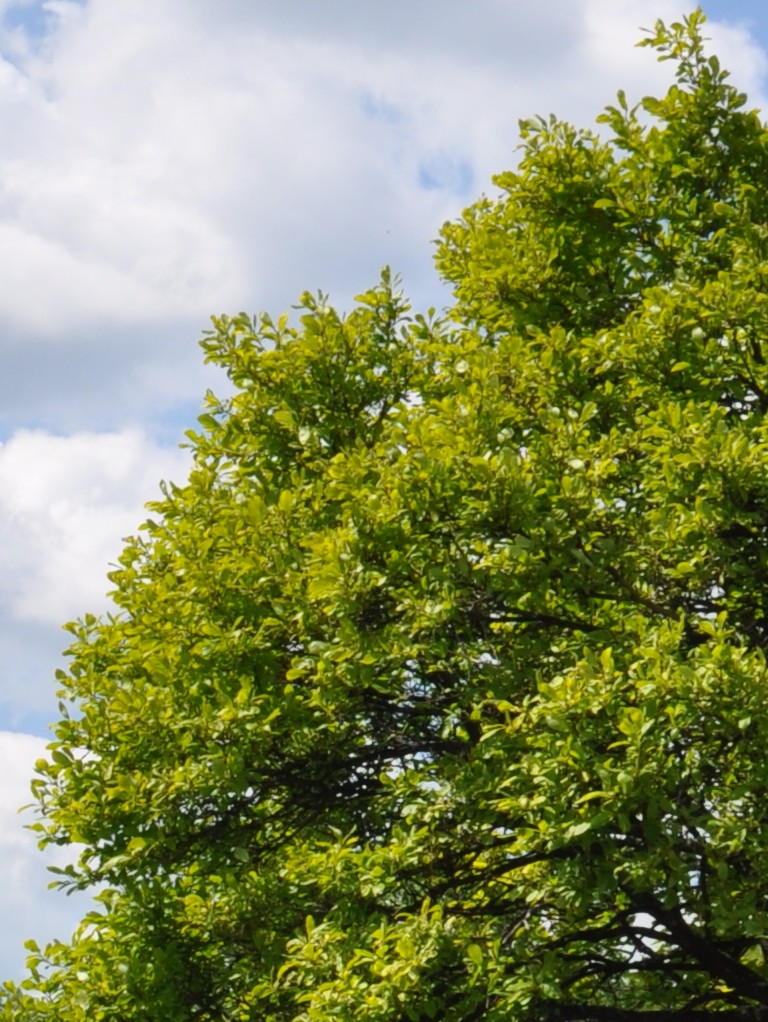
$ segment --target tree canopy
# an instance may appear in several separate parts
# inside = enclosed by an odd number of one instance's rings
[[[70,941],[31,950],[29,978],[3,990],[0,1017],[28,1022],[354,1022],[717,1022],[768,1019],[768,346],[768,132],[704,46],[702,13],[657,26],[644,42],[676,65],[676,82],[663,98],[607,107],[595,133],[551,119],[525,122],[520,164],[439,236],[436,261],[455,298],[444,316],[414,314],[389,272],[346,315],[306,293],[297,319],[222,315],[202,343],[207,358],[228,371],[235,393],[209,404],[190,440],[196,462],[185,486],[168,485],[113,574],[115,615],[72,624],[71,667],[61,675],[61,720],[35,785],[41,842],[81,846],[79,862],[58,877],[62,887],[102,885],[98,906]]]

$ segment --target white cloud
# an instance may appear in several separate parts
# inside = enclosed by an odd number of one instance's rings
[[[100,612],[109,606],[106,593],[112,587],[106,576],[110,563],[116,562],[126,536],[134,534],[145,517],[144,503],[158,496],[160,479],[185,482],[189,463],[188,452],[158,446],[137,430],[127,429],[118,433],[53,436],[42,431],[20,431],[0,447],[0,649],[3,653],[0,674],[0,701],[11,714],[46,709],[53,717],[53,674],[66,639],[59,626],[88,612]]]
[[[181,321],[192,340],[212,312],[265,308],[280,313],[307,287],[329,289],[343,303],[372,282],[385,262],[404,272],[406,288],[420,304],[443,298],[432,274],[429,242],[441,224],[515,160],[518,117],[554,110],[588,124],[621,85],[641,95],[669,79],[669,69],[632,47],[648,14],[640,2],[591,0],[566,5],[554,0],[527,7],[489,0],[469,6],[456,0],[435,8],[402,0],[386,5],[229,0],[212,6],[199,0],[93,0],[88,4],[46,5],[55,31],[6,66],[0,81],[4,142],[0,165],[0,271],[0,315],[21,391],[35,378],[35,363],[64,338],[73,362],[88,361],[99,385],[63,396],[45,376],[39,379],[35,412],[51,407],[63,426],[120,426],[130,402],[143,408],[144,394],[122,388],[126,366],[139,385],[166,361]],[[190,343],[175,364],[175,393],[189,400],[199,384],[197,349]],[[756,53],[745,35],[730,34],[733,63],[743,67]],[[680,5],[664,0],[657,13],[676,16]],[[34,423],[11,401],[18,422]],[[100,359],[85,358],[98,343]]]
[[[35,761],[45,754],[45,740],[32,735],[0,731],[0,771],[4,780],[0,790],[0,874],[4,878],[0,890],[0,979],[21,975],[27,953],[23,946],[25,940],[36,939],[41,944],[54,938],[67,939],[91,903],[87,895],[66,896],[61,892],[47,889],[53,877],[46,871],[49,865],[62,866],[72,859],[69,850],[51,849],[42,854],[38,849],[36,835],[25,827],[36,819],[32,810],[19,814],[19,808],[32,802],[30,783],[33,777]]]
[[[584,6],[585,40],[585,57],[591,65],[602,69],[602,74],[624,89],[630,101],[636,101],[648,93],[651,83],[650,67],[656,56],[655,51],[633,45],[649,30],[660,19],[669,24],[691,13],[695,5],[675,0],[658,0],[651,6],[644,0],[587,0]],[[732,70],[733,79],[740,89],[748,91],[755,105],[762,105],[764,97],[764,80],[767,67],[765,54],[751,37],[746,28],[708,19],[704,29],[710,51],[717,53],[723,66]],[[672,64],[665,62],[660,65],[656,89],[672,73]]]
[[[14,619],[61,624],[68,616],[104,606],[107,564],[115,560],[124,537],[134,533],[146,515],[141,512],[146,501],[159,495],[158,484],[162,478],[185,479],[189,461],[185,452],[156,447],[135,429],[112,434],[76,434],[68,437],[54,436],[41,431],[20,431],[0,447],[0,568]]]

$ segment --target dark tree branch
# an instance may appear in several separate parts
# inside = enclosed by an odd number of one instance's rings
[[[532,1015],[540,1022],[768,1022],[768,1011],[765,1007],[745,1006],[723,1011],[696,1010],[688,1007],[673,1009],[643,1010],[623,1009],[612,1006],[590,1005],[576,1003],[540,1002]]]
[[[673,941],[704,966],[711,975],[723,981],[741,995],[768,1007],[768,983],[752,970],[720,949],[717,944],[699,934],[685,920],[679,908],[667,909],[654,895],[647,894],[634,897],[634,901],[639,911],[646,912],[667,928]]]

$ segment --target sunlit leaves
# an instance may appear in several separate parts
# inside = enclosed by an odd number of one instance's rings
[[[600,136],[552,120],[526,122],[519,168],[499,177],[500,199],[484,199],[442,230],[437,264],[455,287],[455,304],[444,319],[412,314],[389,272],[344,317],[321,296],[303,295],[297,317],[219,317],[202,343],[207,357],[228,371],[235,390],[225,401],[210,395],[191,443],[196,462],[185,486],[168,485],[114,573],[116,617],[73,624],[70,670],[61,674],[62,720],[35,785],[41,841],[82,844],[79,863],[54,877],[63,887],[106,883],[101,906],[68,944],[31,952],[29,980],[3,992],[5,1019],[318,1022],[325,1020],[545,1022],[757,1018],[768,1003],[768,716],[768,589],[768,479],[765,131],[702,45],[699,14],[652,33],[652,44],[679,67],[677,83],[665,97],[607,108]]]

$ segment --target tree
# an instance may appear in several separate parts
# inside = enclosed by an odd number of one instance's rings
[[[644,40],[676,65],[676,82],[664,98],[606,108],[601,136],[549,119],[525,123],[520,166],[497,179],[500,197],[481,200],[442,230],[436,263],[456,294],[446,317],[412,315],[389,273],[343,318],[321,298],[302,297],[300,321],[220,317],[203,343],[207,358],[228,371],[235,396],[210,403],[191,439],[196,463],[186,486],[168,486],[114,574],[116,615],[73,624],[72,666],[61,678],[61,720],[36,784],[42,843],[82,844],[80,862],[60,877],[61,886],[107,885],[71,943],[31,950],[29,979],[4,991],[4,1018],[39,1020],[451,1022],[711,1022],[768,1019],[768,573],[768,133],[702,43],[703,14],[699,11]]]

